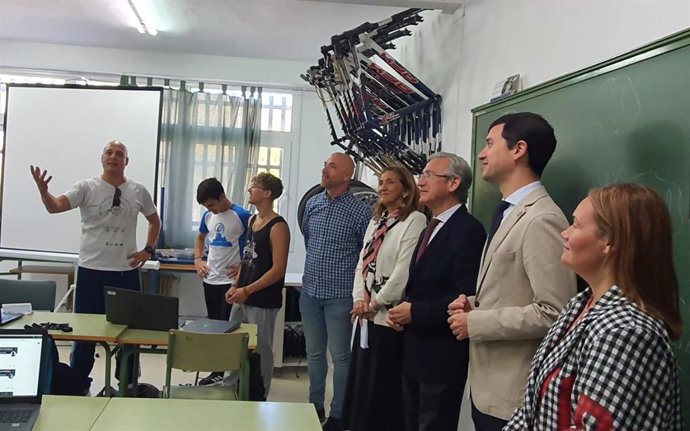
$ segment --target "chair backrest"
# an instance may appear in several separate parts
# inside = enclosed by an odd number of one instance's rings
[[[247,401],[249,389],[248,346],[249,335],[245,333],[225,333],[219,334],[197,333],[179,330],[170,330],[168,338],[166,381],[166,388],[170,388],[171,368],[182,369],[188,371],[194,371],[209,372],[222,370],[227,371],[240,370],[240,380],[238,386],[238,399]]]
[[[55,281],[16,280],[4,279],[0,279],[0,304],[19,303],[31,303],[33,310],[43,310],[54,311],[55,303],[56,285]]]

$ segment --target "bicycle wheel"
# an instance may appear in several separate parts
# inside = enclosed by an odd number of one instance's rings
[[[356,197],[369,205],[372,209],[376,203],[378,196],[376,191],[361,181],[351,179],[349,184],[351,193]],[[301,199],[298,208],[298,223],[300,231],[302,231],[302,222],[307,201],[312,197],[320,193],[325,189],[319,183],[308,190]]]

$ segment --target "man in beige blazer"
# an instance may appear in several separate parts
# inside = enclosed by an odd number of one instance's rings
[[[568,227],[567,219],[540,182],[541,175],[556,146],[556,139],[552,127],[540,116],[531,112],[504,115],[491,124],[485,146],[479,156],[483,179],[499,186],[503,199],[495,211],[480,267],[475,296],[460,296],[449,305],[449,324],[457,340],[470,339],[469,385],[472,404],[472,417],[477,431],[502,429],[516,408],[522,405],[531,360],[540,342],[566,303],[576,292],[575,275],[560,263],[563,243],[559,233]]]

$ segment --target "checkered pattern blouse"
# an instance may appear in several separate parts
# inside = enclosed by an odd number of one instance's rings
[[[306,252],[305,267],[303,277],[303,292],[314,298],[323,299],[352,298],[352,294],[355,270],[363,243],[363,238],[371,217],[371,210],[369,206],[355,197],[349,191],[330,200],[325,191],[309,199],[306,205],[302,223]]]
[[[567,330],[581,313],[592,294],[589,288],[570,301],[548,333],[536,353],[532,363],[523,407],[516,411],[504,431],[527,430],[676,430],[683,430],[677,365],[663,323],[641,311],[639,307],[624,297],[617,286],[613,286],[589,311],[572,330]]]

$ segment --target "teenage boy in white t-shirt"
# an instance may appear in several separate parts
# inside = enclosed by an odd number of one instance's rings
[[[208,318],[213,319],[228,320],[230,315],[230,306],[225,299],[225,294],[231,287],[238,271],[241,258],[241,252],[245,245],[247,224],[251,214],[243,208],[231,202],[226,196],[222,184],[215,178],[210,178],[201,182],[197,188],[197,202],[208,210],[203,214],[199,228],[199,233],[195,242],[195,267],[198,274],[202,277]],[[199,384],[203,385],[220,384],[223,379],[223,371],[217,371],[200,380]],[[208,237],[208,254],[206,262],[202,259],[205,244]]]
[[[155,245],[159,234],[161,223],[151,196],[144,186],[125,177],[124,172],[129,160],[126,146],[118,141],[111,141],[105,147],[101,156],[103,171],[101,176],[80,181],[62,195],[55,197],[48,190],[48,184],[53,177],[39,167],[31,166],[31,172],[45,207],[49,213],[58,213],[79,207],[81,216],[82,227],[75,298],[75,313],[105,313],[103,288],[107,285],[140,291],[139,269],[155,252]],[[95,346],[94,342],[74,342],[70,364],[84,379],[90,381],[88,377],[93,367]],[[146,245],[140,251],[136,244],[136,225],[139,212],[143,214],[149,224]]]

